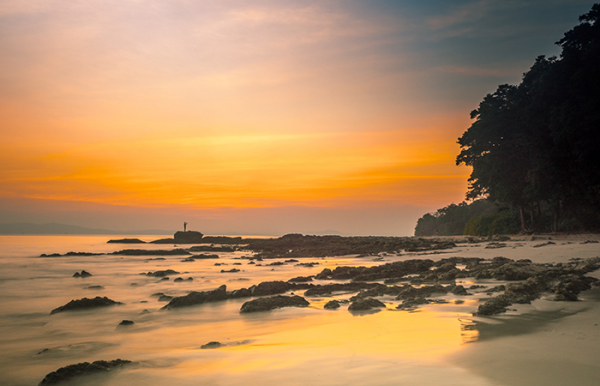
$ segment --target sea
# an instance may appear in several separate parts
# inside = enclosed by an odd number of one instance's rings
[[[149,241],[162,237],[137,235],[70,235],[34,236],[0,236],[0,385],[38,385],[46,375],[63,367],[84,362],[120,359],[132,361],[133,365],[101,375],[75,378],[67,385],[170,385],[462,385],[491,385],[489,381],[471,373],[451,360],[456,353],[477,342],[477,333],[470,318],[477,305],[476,298],[457,305],[450,296],[447,304],[429,305],[412,312],[395,309],[399,302],[392,297],[381,297],[387,308],[374,311],[350,312],[346,303],[336,310],[324,310],[324,304],[331,299],[346,300],[355,294],[341,293],[323,298],[307,296],[310,306],[303,308],[285,308],[241,315],[240,308],[248,298],[209,303],[173,310],[162,310],[167,303],[159,300],[159,295],[182,296],[192,291],[207,291],[226,285],[228,291],[270,281],[317,274],[325,268],[333,269],[338,266],[369,266],[416,257],[400,254],[361,257],[351,256],[301,259],[302,263],[314,262],[313,268],[292,263],[276,266],[249,264],[249,251],[217,252],[220,258],[183,262],[184,256],[127,256],[115,254],[84,256],[39,257],[43,254],[75,252],[111,253],[125,249],[171,249],[172,245],[140,244],[107,244],[108,239],[128,237]],[[73,300],[98,296],[109,298],[124,304],[109,307],[51,314],[52,310]],[[168,280],[147,276],[147,272],[168,269],[180,272]],[[93,276],[82,278],[72,276],[83,269]],[[201,348],[209,342],[220,342],[219,348]],[[124,319],[135,323],[128,326],[118,326]],[[240,272],[222,272],[236,267]],[[177,277],[194,279],[175,282]]]

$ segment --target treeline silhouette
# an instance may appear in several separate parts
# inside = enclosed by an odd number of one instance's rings
[[[470,116],[476,120],[458,140],[461,150],[456,160],[457,165],[464,164],[473,168],[469,181],[467,199],[486,198],[504,210],[495,212],[498,229],[515,229],[509,223],[516,223],[516,229],[522,231],[600,231],[600,22],[600,4],[594,4],[589,12],[579,17],[579,24],[565,34],[557,43],[562,48],[560,58],[539,56],[529,71],[525,73],[519,85],[500,85],[493,94],[488,94]],[[479,213],[481,220],[466,221],[470,226],[460,232],[454,220],[437,224],[440,236],[446,227],[456,233],[489,234],[490,213]],[[455,217],[447,214],[456,209],[451,205],[419,220],[424,227],[431,215],[439,220]],[[419,235],[422,228],[418,224],[414,234]],[[494,233],[510,233],[495,230]]]

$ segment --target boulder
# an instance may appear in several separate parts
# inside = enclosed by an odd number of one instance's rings
[[[212,291],[203,291],[199,292],[193,291],[187,295],[173,298],[169,303],[161,309],[168,310],[178,308],[191,306],[201,304],[206,302],[210,302],[224,300],[228,298],[225,285],[222,285],[216,289]]]
[[[110,361],[105,361],[101,360],[90,363],[88,362],[84,362],[60,368],[56,371],[47,374],[39,384],[39,386],[52,385],[56,385],[75,378],[82,376],[100,373],[105,373],[112,370],[117,369],[132,363],[131,361],[125,360],[118,359]]]
[[[282,281],[269,281],[265,282],[262,282],[259,284],[250,288],[253,296],[264,296],[280,294],[287,292],[288,290],[292,288],[292,284]]]
[[[309,305],[308,301],[302,297],[296,295],[294,296],[286,296],[279,295],[275,296],[255,299],[244,303],[240,309],[240,313],[247,313],[265,311],[271,310],[284,307],[305,307]]]
[[[134,322],[130,320],[122,320],[119,324],[118,326],[130,326],[134,325]]]
[[[336,300],[331,300],[324,305],[324,309],[334,310],[340,307],[340,302]]]
[[[370,298],[362,298],[364,299],[359,299],[351,303],[348,309],[350,311],[369,310],[373,308],[385,308],[385,304],[380,301],[376,299]]]
[[[84,298],[76,300],[72,300],[68,303],[51,311],[50,315],[65,311],[78,310],[89,309],[94,308],[105,307],[114,305],[123,304],[124,303],[117,302],[106,297],[96,297],[92,299]]]

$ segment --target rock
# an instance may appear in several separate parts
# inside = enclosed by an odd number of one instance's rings
[[[201,346],[200,348],[203,349],[214,349],[219,348],[223,345],[219,342],[213,341],[211,342],[210,342]]]
[[[195,262],[195,259],[192,257],[188,257],[188,258],[181,260],[181,262]]]
[[[288,282],[293,283],[298,283],[309,282],[313,281],[312,278],[312,276],[299,276],[288,280]]]
[[[336,300],[331,300],[324,305],[324,309],[334,310],[340,307],[340,302]]]
[[[397,309],[405,310],[408,309],[412,309],[417,308],[419,305],[428,304],[431,302],[429,300],[423,297],[417,297],[410,299],[404,300],[401,304],[397,306]]]
[[[484,248],[489,249],[494,249],[503,248],[507,246],[505,243],[493,242],[491,242]]]
[[[61,312],[66,311],[88,309],[123,304],[119,302],[114,301],[106,297],[96,297],[93,299],[84,298],[76,300],[72,300],[65,305],[57,308],[51,311],[50,315]]]
[[[173,298],[173,296],[165,295],[164,294],[159,296],[158,301],[163,302],[171,301]]]
[[[228,298],[225,285],[222,285],[216,289],[212,291],[204,291],[200,292],[192,291],[187,295],[173,298],[167,305],[162,308],[168,310],[178,308],[191,306],[204,303],[222,300],[226,300]]]
[[[308,301],[302,297],[296,295],[294,296],[286,296],[279,295],[275,296],[255,299],[244,303],[240,309],[240,313],[247,313],[265,311],[271,310],[284,307],[305,307],[309,305]]]
[[[145,309],[141,311],[140,314],[141,315],[149,314],[151,312],[147,309]]]
[[[536,247],[541,247],[549,245],[555,245],[555,243],[551,241],[549,241],[547,242],[535,245],[532,247],[538,248]]]
[[[465,288],[461,285],[457,285],[452,288],[451,293],[455,295],[462,296],[468,295],[468,294]]]
[[[38,386],[53,385],[59,384],[77,377],[100,373],[105,373],[112,370],[117,369],[132,363],[131,361],[125,360],[118,359],[111,361],[96,361],[90,364],[89,362],[84,362],[60,368],[57,371],[47,374]]]
[[[130,320],[122,320],[119,324],[118,326],[130,326],[134,325],[134,322]]]
[[[370,298],[366,298],[362,299],[359,299],[351,303],[348,309],[350,311],[369,310],[373,308],[385,308],[385,304],[380,301],[376,299]]]
[[[165,277],[171,275],[179,274],[180,273],[171,269],[167,269],[169,270],[162,270],[153,272],[149,272],[144,275],[155,277]]]
[[[194,231],[187,231],[183,232],[179,231],[174,234],[174,242],[178,244],[197,244],[205,242],[202,239],[204,235],[200,232]]]
[[[84,289],[99,290],[104,289],[104,287],[100,285],[96,285],[92,286],[89,286]]]
[[[180,282],[184,281],[184,279],[180,277],[176,278],[175,277],[174,282]]]
[[[170,280],[169,277],[164,277],[159,281],[169,281]]]
[[[582,244],[598,243],[600,242],[596,240],[595,240],[587,240],[581,243]]]
[[[132,249],[123,250],[114,252],[113,251],[112,255],[139,256],[147,256],[151,255],[166,256],[190,255],[190,253],[184,249],[162,250],[152,250]]]
[[[235,248],[234,247],[224,246],[209,246],[203,245],[201,246],[193,246],[188,249],[191,252],[234,252]],[[203,237],[204,241],[206,242],[207,237]],[[240,240],[241,242],[241,237]]]
[[[499,295],[499,296],[492,298],[488,300],[483,304],[478,307],[478,311],[474,315],[486,316],[491,315],[502,313],[506,311],[508,306],[512,304],[510,299],[511,298],[505,295]]]
[[[246,288],[240,288],[242,289],[235,290],[229,293],[228,296],[230,298],[236,298],[251,297],[252,295],[252,291]]]
[[[113,239],[108,241],[107,243],[111,243],[130,244],[142,244],[147,243],[139,239],[135,238],[126,238],[122,239]]]
[[[81,273],[77,272],[71,277],[81,278],[84,278],[92,276],[93,275],[84,270],[82,270]]]
[[[221,270],[221,273],[235,273],[240,272],[240,269],[233,268],[229,270]]]
[[[219,256],[215,254],[200,254],[198,255],[193,255],[192,258],[197,259],[219,259]]]
[[[269,281],[265,282],[262,282],[259,284],[250,288],[253,296],[264,296],[280,294],[287,292],[288,290],[292,288],[292,284],[282,281]]]

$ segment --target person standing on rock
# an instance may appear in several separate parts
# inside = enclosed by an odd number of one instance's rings
[[[186,232],[186,228],[188,223],[186,222],[184,222],[184,232]]]

